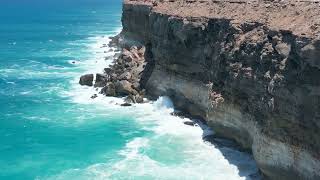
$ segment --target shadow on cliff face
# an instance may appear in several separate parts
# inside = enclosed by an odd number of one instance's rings
[[[205,124],[200,124],[204,122],[205,121],[200,121],[196,119],[197,123],[201,128],[203,131],[203,140],[208,143],[212,144],[215,148],[219,149],[225,158],[230,164],[234,165],[238,168],[239,172],[239,176],[243,177],[247,177],[245,179],[258,180],[262,179],[262,176],[258,169],[254,159],[251,153],[241,148],[241,146],[234,141],[229,139],[221,138],[215,136],[213,131]],[[248,173],[249,168],[250,169],[255,169],[255,173]],[[245,162],[243,159],[239,159],[239,156],[244,157],[245,157]],[[255,167],[254,167],[250,164],[255,164]],[[210,132],[211,130],[212,134]]]
[[[239,172],[239,176],[244,177],[246,177],[246,179],[254,180],[258,180],[262,179],[262,176],[258,168],[250,166],[249,162],[255,161],[253,157],[249,152],[242,151],[241,146],[239,145],[234,141],[226,139],[216,137],[213,135],[211,136],[203,137],[203,140],[208,143],[212,144],[215,148],[219,149],[225,158],[230,164],[234,165],[238,168]],[[254,168],[255,169],[255,173],[248,174],[248,169],[252,169]],[[239,159],[239,156],[245,157],[246,161],[245,163],[243,160]],[[253,163],[256,164],[255,162]]]
[[[237,167],[239,171],[239,176],[244,177],[251,180],[259,180],[263,178],[252,155],[250,149],[245,149],[239,144],[233,140],[219,137],[208,125],[206,119],[206,113],[202,111],[192,102],[186,97],[182,94],[178,92],[173,89],[169,89],[165,92],[161,92],[168,95],[173,102],[176,110],[172,115],[184,118],[190,119],[190,121],[186,121],[185,124],[190,125],[197,126],[201,128],[203,132],[202,135],[202,139],[207,143],[214,146],[213,148],[218,149],[229,163]],[[252,173],[252,169],[254,169],[254,173]]]
[[[145,88],[148,81],[151,76],[152,73],[155,66],[155,63],[153,58],[152,49],[152,44],[150,43],[146,43],[145,47],[146,49],[144,57],[147,63],[145,67],[143,73],[142,71],[142,76],[140,82],[141,87],[144,88]]]
[[[262,175],[260,172],[252,155],[251,152],[246,149],[244,149],[238,144],[234,141],[229,139],[223,138],[218,137],[213,130],[209,127],[204,119],[200,116],[194,116],[189,114],[184,111],[177,110],[171,114],[183,118],[187,118],[191,120],[184,122],[186,125],[197,126],[201,128],[203,132],[202,137],[203,141],[213,146],[213,148],[218,149],[229,163],[237,167],[239,171],[238,173],[240,177],[244,177],[250,180],[258,180],[263,179]]]

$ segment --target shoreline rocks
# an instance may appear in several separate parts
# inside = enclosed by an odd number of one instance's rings
[[[93,82],[94,78],[94,74],[87,74],[80,77],[79,85],[82,85],[98,87],[102,88],[100,94],[107,95],[105,96],[122,97],[127,96],[126,101],[132,103],[143,103],[144,100],[145,90],[141,88],[140,81],[146,64],[144,56],[145,50],[145,46],[138,46],[133,44],[129,45],[121,41],[121,37],[120,35],[113,37],[111,37],[111,42],[107,45],[111,48],[121,49],[120,53],[115,56],[113,64],[108,67],[104,68],[104,73],[102,74],[99,73],[95,75],[95,82]]]
[[[129,103],[124,103],[119,106],[127,107],[131,106],[133,106]]]
[[[184,121],[183,123],[186,125],[191,126],[195,126],[197,124],[195,122],[191,121]]]
[[[81,76],[79,82],[80,85],[93,86],[93,81],[94,77],[93,74],[88,74]]]
[[[96,78],[95,82],[94,87],[104,87],[107,83],[109,80],[109,76],[102,74],[98,73],[97,75],[96,73]]]

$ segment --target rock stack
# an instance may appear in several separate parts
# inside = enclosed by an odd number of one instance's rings
[[[84,85],[98,87],[102,88],[100,93],[107,96],[120,97],[126,97],[126,103],[142,103],[145,92],[145,90],[141,88],[140,83],[143,72],[146,64],[144,56],[145,52],[145,47],[143,46],[130,45],[120,46],[120,41],[118,36],[112,38],[108,46],[110,47],[120,48],[120,54],[116,54],[114,57],[114,63],[108,67],[104,69],[104,73],[101,74],[99,73],[95,75],[95,81],[93,74],[87,74],[80,77],[79,85]]]

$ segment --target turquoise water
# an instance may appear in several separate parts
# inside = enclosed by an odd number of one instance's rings
[[[164,97],[155,102],[126,108],[120,107],[121,99],[100,96],[93,100],[89,97],[96,92],[94,88],[78,86],[78,79],[80,75],[89,72],[99,72],[110,63],[114,52],[109,52],[109,48],[100,48],[108,42],[108,36],[114,35],[121,30],[121,0],[51,0],[47,1],[25,0],[2,0],[0,4],[0,162],[0,179],[143,179],[249,179],[249,175],[257,171],[255,164],[250,155],[226,148],[219,149],[202,141],[201,136],[202,132],[200,128],[182,125],[183,119],[170,116],[173,109],[170,100]]]

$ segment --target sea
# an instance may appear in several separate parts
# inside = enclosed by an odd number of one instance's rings
[[[87,73],[101,73],[103,69],[112,63],[115,51],[107,46],[110,37],[118,34],[121,30],[122,0],[0,0],[0,180],[96,180],[237,180],[252,179],[252,174],[259,172],[251,154],[233,148],[213,145],[202,140],[203,129],[196,126],[188,126],[183,123],[186,119],[169,115],[175,109],[169,97],[159,97],[158,100],[126,107],[119,106],[124,100],[120,98],[105,97],[99,94],[99,90],[92,87],[85,87],[78,84],[80,76]],[[90,98],[94,94],[99,96],[94,99]]]

